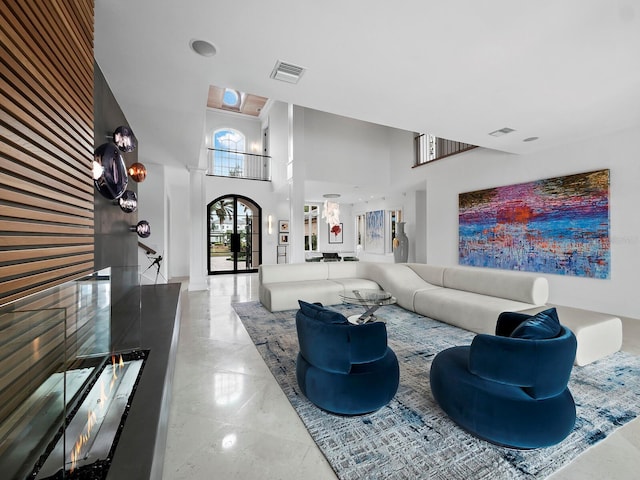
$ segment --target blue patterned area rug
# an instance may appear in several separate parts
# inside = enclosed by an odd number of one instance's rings
[[[397,306],[382,307],[377,313],[387,322],[389,344],[398,357],[400,365],[400,385],[396,396],[387,406],[372,414],[353,417],[336,416],[322,411],[309,402],[298,389],[295,368],[298,346],[295,322],[295,310],[270,313],[256,301],[233,305],[263,358],[315,441],[340,479],[492,479],[537,479],[546,477],[564,466],[619,427],[637,417],[640,412],[640,357],[620,352],[585,367],[574,367],[569,387],[575,399],[578,417],[574,431],[561,443],[549,448],[523,451],[499,447],[473,437],[455,425],[437,405],[430,392],[429,373],[432,359],[439,351],[452,346],[470,344],[473,333],[409,312]],[[339,305],[331,307],[347,315],[361,312],[361,307]]]

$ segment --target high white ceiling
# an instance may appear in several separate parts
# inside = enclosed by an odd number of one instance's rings
[[[640,5],[637,0],[543,0],[524,2],[509,0],[320,0],[182,0],[96,0],[95,57],[139,140],[141,157],[159,164],[196,165],[202,143],[208,85],[219,85],[311,108],[415,132],[428,132],[443,137],[507,152],[524,153],[640,125]],[[308,68],[297,86],[268,78],[278,59]],[[198,56],[188,47],[192,39],[205,39],[217,46],[217,55],[207,58]],[[516,132],[495,139],[487,133],[507,126]],[[522,142],[532,136],[541,137],[537,142]]]

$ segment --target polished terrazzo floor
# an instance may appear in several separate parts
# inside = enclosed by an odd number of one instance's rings
[[[270,373],[231,306],[232,302],[257,300],[258,279],[256,274],[209,276],[209,291],[195,292],[183,291],[180,333],[172,395],[163,480],[253,479],[272,480],[331,480],[337,478]],[[640,471],[640,419],[636,419],[579,457],[571,464],[550,477],[554,480],[624,480],[637,478]],[[622,349],[640,355],[640,322],[624,322],[625,340]]]

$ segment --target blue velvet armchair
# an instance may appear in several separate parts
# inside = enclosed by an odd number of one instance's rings
[[[481,334],[476,336],[470,346],[453,347],[437,354],[432,363],[430,375],[431,390],[436,401],[454,422],[476,436],[496,444],[516,448],[527,449],[550,446],[561,442],[573,429],[576,417],[574,400],[567,386],[576,352],[576,340],[574,334],[559,323],[555,309],[550,309],[533,316],[511,312],[502,313],[498,319],[495,336]]]
[[[299,301],[300,309],[296,315],[296,324],[300,350],[297,359],[296,371],[298,384],[302,392],[312,403],[329,412],[345,415],[354,415],[372,412],[386,405],[395,395],[399,382],[399,365],[395,354],[387,345],[387,335],[385,323],[378,322],[356,325],[349,324],[346,318],[338,312],[324,308],[320,305]]]

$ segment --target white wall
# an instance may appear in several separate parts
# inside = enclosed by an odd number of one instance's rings
[[[213,110],[209,109],[206,111],[205,124],[205,131],[210,141],[214,131],[225,127],[234,129],[240,131],[245,135],[246,145],[246,153],[262,154],[262,137],[261,120],[256,117],[246,116],[242,116],[238,114],[229,113],[219,110]],[[212,142],[208,144],[213,146]]]
[[[152,233],[147,243],[161,253],[165,251],[165,265],[161,271],[168,279],[190,276],[190,264],[192,257],[206,267],[206,252],[190,252],[191,236],[195,233],[190,221],[191,215],[198,215],[204,220],[207,215],[206,208],[208,203],[219,196],[230,194],[240,194],[252,199],[262,207],[263,251],[263,263],[276,263],[277,223],[279,219],[290,219],[289,203],[285,193],[274,192],[274,183],[214,177],[204,177],[205,202],[194,212],[190,212],[190,174],[186,168],[164,167],[146,162],[149,173],[146,180],[140,185],[139,196],[140,214],[150,222]],[[237,129],[245,133],[248,149],[252,143],[262,141],[262,125],[259,119],[246,119],[236,115],[207,110],[204,134],[210,136],[217,128],[228,127]],[[285,172],[287,138],[286,115],[287,104],[278,103],[272,108],[269,121],[271,135],[276,137],[269,140],[275,169],[281,177]],[[274,226],[272,236],[267,233],[267,218],[271,214]],[[143,270],[148,262],[142,253],[140,260]]]
[[[353,212],[354,224],[356,215],[363,215],[370,211],[385,210],[385,253],[372,253],[363,248],[359,255],[360,260],[375,262],[394,262],[393,251],[391,245],[390,218],[388,213],[392,210],[402,210],[402,219],[405,223],[405,229],[409,242],[409,249],[408,262],[416,262],[416,224],[417,212],[416,201],[418,197],[416,191],[410,191],[399,194],[394,194],[386,196],[382,199],[371,200],[355,204],[352,209]]]
[[[356,233],[353,212],[353,206],[350,204],[339,204],[340,212],[340,221],[343,227],[342,234],[343,243],[330,243],[329,227],[324,218],[322,218],[323,204],[315,202],[309,202],[309,204],[318,206],[318,252],[336,252],[341,254],[354,255],[356,250],[355,247],[355,239]]]
[[[295,160],[304,162],[305,168],[303,181],[320,181],[368,186],[376,186],[380,194],[368,203],[348,204],[340,202],[340,217],[344,227],[343,244],[329,244],[326,225],[321,218],[318,245],[319,251],[356,252],[356,233],[355,216],[366,211],[381,209],[402,209],[406,219],[414,219],[415,211],[412,191],[390,184],[398,165],[410,168],[413,161],[413,133],[339,116],[315,110],[297,107],[296,112],[303,118],[304,142],[299,142],[294,134]],[[371,254],[364,251],[359,258],[375,261],[393,261],[393,256],[390,250],[384,254]],[[406,234],[411,235],[415,222],[408,222]],[[407,184],[416,182],[412,179],[402,179]],[[399,190],[403,193],[391,193],[391,190]],[[408,191],[411,198],[405,198]]]
[[[637,159],[637,140],[640,136],[640,129],[634,129],[528,155],[513,155],[482,149],[478,149],[412,169],[413,156],[410,133],[376,126],[369,130],[351,120],[340,117],[341,130],[352,130],[362,143],[375,146],[376,153],[370,151],[379,169],[386,164],[392,180],[386,199],[352,205],[343,205],[344,243],[342,249],[324,242],[326,233],[321,225],[321,250],[343,251],[355,249],[355,216],[366,211],[402,209],[410,244],[409,260],[444,265],[456,265],[458,261],[458,193],[607,168],[611,171],[610,201],[611,229],[611,279],[599,280],[557,275],[545,275],[550,284],[550,302],[601,311],[640,319],[640,304],[637,300],[638,273],[640,269],[640,216],[637,212],[640,205],[640,163]],[[210,177],[205,180],[207,201],[226,194],[240,194],[251,198],[263,208],[263,263],[276,263],[277,220],[290,218],[292,209],[288,190],[281,176],[272,183]],[[331,149],[352,153],[357,146],[340,139],[333,142],[331,131],[336,129],[327,114],[304,109],[304,139],[294,159],[304,161],[306,178],[336,180],[326,162],[332,162],[337,158],[343,167],[347,160],[339,155],[331,155]],[[188,178],[184,182],[172,174],[168,186],[171,225],[169,238],[171,275],[179,276],[188,269],[188,260],[183,257],[187,227],[180,200],[188,190]],[[269,115],[271,153],[278,168],[285,173],[288,150],[287,104],[276,103]],[[164,203],[158,191],[142,188],[139,194],[142,218],[154,218],[159,214],[153,210]],[[345,169],[353,169],[359,177],[365,170],[372,170],[371,156],[366,161],[358,157]],[[391,250],[381,255],[361,254],[361,259],[393,262]],[[266,219],[270,213],[274,220],[274,235],[266,235]],[[152,223],[152,237],[164,220],[160,214]],[[162,248],[164,243],[151,237],[152,242]],[[144,182],[141,187],[151,187],[153,182]],[[386,149],[378,140],[384,137]],[[206,203],[201,212],[206,217]],[[155,200],[158,205],[149,207]]]
[[[145,239],[138,239],[143,243],[158,252],[153,257],[162,256],[161,266],[158,278],[158,283],[164,283],[169,276],[166,259],[168,258],[167,238],[168,226],[167,216],[168,212],[167,203],[167,196],[164,166],[143,161],[147,171],[147,175],[144,181],[138,184],[138,220],[147,220],[151,228],[151,235]],[[154,283],[157,270],[155,266],[148,268],[154,258],[148,258],[142,249],[138,249],[138,259],[141,269],[144,273],[142,283]]]
[[[288,219],[288,213],[286,209],[286,200],[273,192],[270,182],[262,182],[240,179],[228,179],[220,177],[207,176],[205,180],[205,204],[202,210],[203,219],[207,216],[206,210],[207,204],[219,197],[236,194],[248,197],[262,208],[262,263],[269,264],[276,264],[278,219]],[[273,216],[273,234],[269,236],[267,223],[269,214]],[[208,261],[205,255],[204,262]]]
[[[306,179],[340,183],[343,178],[345,184],[359,183],[363,185],[372,184],[389,185],[388,171],[391,157],[390,129],[379,125],[347,118],[310,109],[304,109],[304,131],[305,141],[303,150],[299,152],[306,165]]]
[[[271,156],[272,172],[272,182],[274,191],[286,193],[288,188],[287,181],[286,168],[288,157],[288,119],[287,104],[282,102],[274,102],[268,113],[269,141],[269,155]]]
[[[166,167],[167,199],[168,215],[167,222],[169,226],[167,250],[170,254],[167,259],[168,263],[168,278],[189,277],[189,248],[184,248],[190,244],[189,203],[189,173],[186,168]]]
[[[557,275],[546,275],[550,285],[550,303],[573,306],[640,319],[640,302],[638,298],[640,263],[640,216],[637,211],[640,206],[640,163],[638,159],[637,140],[640,136],[640,129],[633,129],[606,136],[602,136],[579,143],[521,156],[511,155],[480,149],[439,161],[417,169],[425,176],[427,185],[426,192],[427,224],[426,259],[429,264],[456,265],[458,260],[458,193],[608,168],[610,172],[610,207],[611,271],[610,279],[591,279]]]
[[[304,180],[339,182],[341,177],[349,184],[354,177],[363,185],[379,184],[381,192],[391,189],[390,179],[397,175],[398,163],[410,170],[413,160],[413,133],[299,107],[290,108],[286,103],[274,102],[268,110],[268,118],[261,122],[211,110],[207,111],[205,131],[209,134],[218,128],[227,127],[235,128],[246,134],[248,143],[259,137],[263,124],[269,127],[269,153],[272,157],[272,182],[268,184],[244,180],[209,177],[205,180],[207,201],[229,194],[240,194],[251,198],[263,208],[263,232],[266,232],[266,219],[271,213],[276,229],[278,220],[288,220],[291,228],[288,262],[304,261],[302,213],[303,204],[308,201],[304,189]],[[329,244],[327,225],[320,218],[318,251],[350,253],[356,251],[355,209],[353,205],[341,203],[341,218],[344,230],[342,244]],[[377,201],[386,209],[403,209],[407,223],[406,230],[411,243],[415,226],[415,192],[405,187],[405,192]],[[276,263],[277,231],[271,236],[263,235],[263,264]],[[287,161],[293,159],[293,183],[287,181]],[[375,255],[372,259],[382,261],[394,261],[390,251],[383,255]],[[415,179],[409,176],[399,178],[398,183],[415,184]],[[410,259],[415,259],[415,248],[410,245]]]

